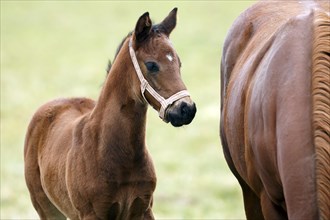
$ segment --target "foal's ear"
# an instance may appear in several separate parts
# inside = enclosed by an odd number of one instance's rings
[[[161,28],[164,33],[165,33],[168,37],[174,28],[175,28],[177,20],[177,8],[174,8],[164,20],[159,24],[162,28]]]
[[[150,20],[149,14],[150,13],[146,12],[138,19],[135,29],[135,34],[136,40],[138,44],[143,42],[149,36],[152,25],[151,18]]]

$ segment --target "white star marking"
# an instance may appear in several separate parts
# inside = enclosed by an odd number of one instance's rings
[[[173,60],[173,58],[171,54],[167,54],[166,56],[169,61],[172,62]]]

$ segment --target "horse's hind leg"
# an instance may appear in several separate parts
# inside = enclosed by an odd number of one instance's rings
[[[33,160],[33,158],[29,157],[31,158],[26,158],[25,163],[25,177],[28,189],[29,189],[30,193],[30,195],[33,205],[37,211],[40,218],[41,219],[63,220],[67,218],[54,206],[45,193],[42,187],[40,177],[40,173],[39,168],[37,162]]]
[[[34,206],[37,211],[40,218],[40,219],[54,220],[65,220],[66,218],[49,200],[43,192],[38,195],[38,198],[35,197],[31,195],[31,199]]]
[[[33,205],[38,213],[40,219],[59,220],[65,220],[66,218],[52,203],[48,198],[42,188],[39,175],[35,178],[33,178],[34,174],[30,180],[29,177],[26,177],[26,181],[30,192],[30,195]]]
[[[262,220],[264,219],[261,207],[260,200],[251,188],[242,180],[240,181],[239,181],[243,192],[244,204],[245,211],[247,219],[248,220]]]
[[[241,187],[243,194],[245,212],[247,219],[248,220],[264,220],[264,218],[262,212],[259,198],[243,179],[237,171],[233,162],[228,146],[226,139],[226,137],[224,134],[223,127],[221,127],[221,139],[225,158],[229,167],[234,175],[237,179]]]
[[[289,218],[288,217],[284,210],[279,206],[273,203],[270,199],[266,193],[267,192],[262,192],[261,195],[261,203],[263,215],[265,216],[265,219],[284,220]]]

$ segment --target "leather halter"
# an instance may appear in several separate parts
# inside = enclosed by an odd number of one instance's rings
[[[190,96],[190,95],[187,90],[183,90],[178,92],[166,99],[156,92],[150,85],[143,75],[137,60],[135,52],[132,46],[132,41],[133,37],[131,37],[129,43],[129,48],[130,56],[134,66],[136,72],[141,84],[140,85],[142,95],[145,101],[150,104],[147,100],[144,94],[146,89],[149,93],[149,94],[159,102],[161,106],[159,112],[159,116],[163,121],[168,122],[165,118],[166,109],[172,104],[176,101],[184,97]]]

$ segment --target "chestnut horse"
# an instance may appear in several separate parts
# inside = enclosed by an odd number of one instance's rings
[[[126,37],[118,50],[113,64],[110,69],[99,98],[96,102],[86,98],[75,98],[54,100],[40,107],[32,119],[27,132],[24,152],[25,164],[25,177],[33,204],[41,219],[63,219],[67,217],[71,219],[153,219],[152,207],[153,201],[153,194],[156,184],[156,176],[152,161],[145,144],[146,116],[148,103],[154,108],[160,112],[160,117],[175,126],[179,126],[190,123],[195,116],[196,108],[188,93],[180,75],[180,60],[169,39],[169,35],[176,25],[176,19],[177,9],[176,8],[159,24],[153,27],[148,13],[143,14],[138,20],[134,31]]]
[[[224,154],[228,164],[231,170],[238,180],[242,188],[246,215],[248,219],[293,219],[297,220],[318,219],[330,219],[330,54],[330,10],[328,1],[263,1],[256,4],[241,14],[230,29],[224,44],[221,67],[221,119],[220,132]]]

